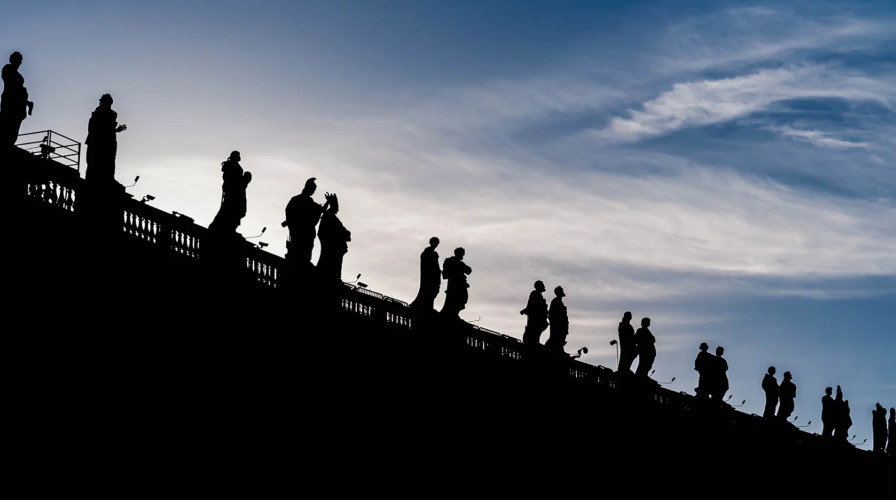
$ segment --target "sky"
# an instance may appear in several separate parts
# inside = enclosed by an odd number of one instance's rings
[[[241,233],[249,237],[262,231],[272,253],[284,255],[287,232],[280,227],[286,205],[310,177],[317,177],[319,203],[325,191],[339,194],[341,220],[353,234],[342,272],[347,282],[360,273],[371,289],[410,302],[418,287],[418,256],[431,236],[439,236],[442,259],[463,246],[472,271],[465,320],[520,338],[526,321],[520,314],[536,279],[565,288],[570,316],[569,352],[587,345],[586,362],[614,367],[616,326],[625,310],[651,319],[659,353],[654,378],[692,394],[698,377],[692,366],[700,343],[725,346],[733,402],[747,401],[741,410],[761,414],[765,400],[759,384],[768,366],[792,373],[798,389],[795,414],[810,432],[819,432],[823,388],[840,384],[851,406],[857,443],[871,438],[871,411],[876,403],[896,407],[896,5],[892,2],[799,2],[412,0],[70,2],[33,0],[7,3],[0,18],[0,53],[23,52],[22,72],[35,107],[21,131],[53,130],[83,142],[90,114],[103,93],[112,93],[121,124],[116,176],[136,196],[154,195],[157,208],[185,213],[206,227],[219,207],[221,163],[236,149],[253,177]]]

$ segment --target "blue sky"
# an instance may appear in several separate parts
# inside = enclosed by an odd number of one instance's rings
[[[24,53],[22,72],[36,107],[22,131],[52,129],[81,141],[99,96],[109,91],[127,131],[119,136],[118,181],[142,177],[133,194],[154,194],[157,207],[184,212],[206,226],[218,208],[221,162],[236,148],[254,175],[241,232],[254,235],[265,225],[270,248],[282,256],[286,234],[279,226],[286,202],[314,175],[321,190],[340,194],[342,219],[354,236],[343,268],[347,277],[360,273],[371,288],[409,301],[417,290],[417,257],[431,235],[442,238],[441,256],[462,245],[472,268],[470,302],[463,317],[504,333],[521,337],[525,319],[519,315],[535,278],[565,288],[571,316],[570,349],[588,345],[586,361],[613,367],[615,326],[624,310],[651,317],[658,342],[657,379],[678,379],[671,387],[692,392],[697,380],[692,363],[700,342],[725,346],[734,399],[747,399],[744,411],[762,413],[761,378],[769,364],[793,372],[798,391],[795,415],[817,432],[823,387],[841,384],[853,409],[854,433],[871,441],[870,412],[875,402],[896,406],[896,250],[896,7],[890,2],[791,2],[381,1],[203,2],[66,2],[37,0],[6,5],[0,23],[0,51]]]

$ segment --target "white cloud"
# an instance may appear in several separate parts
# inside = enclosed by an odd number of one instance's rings
[[[655,99],[642,103],[643,111],[630,110],[630,118],[614,117],[607,128],[598,132],[599,138],[628,141],[670,133],[683,128],[721,123],[762,110],[777,101],[800,98],[837,98],[851,100],[872,100],[892,108],[896,94],[896,86],[892,79],[873,79],[862,76],[844,73],[832,67],[819,65],[808,65],[764,70],[749,75],[713,80],[709,79],[675,84],[671,90],[664,92]]]
[[[809,142],[816,146],[837,149],[860,148],[867,148],[870,146],[865,143],[859,143],[830,138],[828,133],[816,130],[798,130],[787,126],[781,127],[772,126],[768,129],[778,132],[784,136]]]

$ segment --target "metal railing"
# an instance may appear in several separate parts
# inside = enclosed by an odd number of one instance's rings
[[[80,173],[80,163],[81,143],[63,135],[50,130],[20,134],[17,139],[16,146],[44,159],[49,159],[75,169]]]

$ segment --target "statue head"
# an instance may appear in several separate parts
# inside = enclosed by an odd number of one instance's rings
[[[543,292],[547,289],[546,288],[544,284],[541,280],[537,280],[534,284],[534,288],[536,291]]]
[[[565,296],[565,293],[562,287],[561,286],[557,286],[554,290],[555,296],[559,297],[561,298]]]
[[[228,158],[229,162],[230,161],[238,162],[241,161],[241,156],[239,151],[233,151]]]
[[[704,342],[705,343],[701,343],[699,347],[700,349],[700,351],[708,351],[708,344]]]
[[[789,371],[785,371],[783,375],[783,378],[786,380],[791,380],[792,378],[792,376],[790,372]]]
[[[627,311],[628,312],[625,312],[623,316],[623,320],[627,322],[631,321],[632,317],[633,317],[632,313]]]
[[[716,350],[716,354],[719,358],[720,357],[724,354],[724,349],[722,346],[718,346]]]
[[[432,248],[436,248],[439,244],[440,242],[439,238],[435,237],[431,237],[433,238],[430,238],[429,243]]]
[[[316,178],[311,178],[306,181],[302,194],[313,195],[316,190]]]
[[[14,68],[18,69],[23,62],[23,58],[22,54],[15,50],[9,57],[9,62]]]
[[[465,250],[461,247],[459,247],[454,250],[454,256],[458,258],[460,260],[462,260],[465,254]]]
[[[768,374],[773,375],[775,375],[776,371],[775,367],[774,366],[770,366],[768,369]]]
[[[825,392],[827,396],[831,396],[833,391],[832,387],[827,387],[825,390]]]
[[[651,322],[652,321],[648,318],[646,317],[641,319],[641,326],[644,327],[649,327]]]
[[[101,106],[110,106],[113,104],[113,100],[111,95],[109,94],[103,94],[100,99],[99,102]]]

